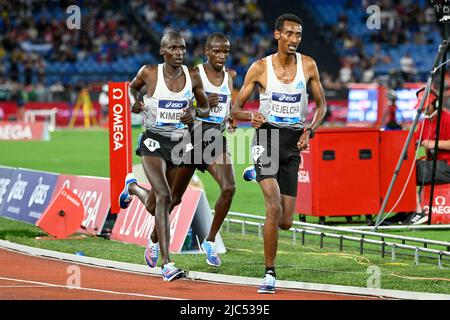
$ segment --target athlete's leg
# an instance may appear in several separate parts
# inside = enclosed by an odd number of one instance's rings
[[[155,194],[156,203],[155,212],[155,228],[159,236],[159,244],[161,255],[162,266],[170,262],[169,255],[170,233],[169,220],[169,216],[171,201],[171,196],[170,187],[166,175],[167,166],[165,161],[161,158],[153,156],[142,156],[141,158],[145,173],[150,183]],[[149,198],[147,196],[146,207],[152,204],[148,202]]]
[[[292,227],[295,210],[296,202],[296,197],[281,194],[281,198],[282,214],[278,223],[279,228],[283,229],[284,230],[288,230]]]
[[[215,160],[212,164],[208,166],[207,170],[220,186],[221,193],[215,205],[215,212],[208,236],[206,238],[207,241],[215,242],[215,237],[221,226],[230,208],[234,194],[236,189],[235,184],[234,171],[228,154],[225,152]]]
[[[167,175],[168,177],[169,185],[171,189],[171,202],[169,214],[171,213],[174,207],[181,203],[182,196],[186,190],[193,175],[195,171],[195,168],[187,167],[178,167],[168,171]],[[151,239],[153,243],[158,242],[158,237],[157,230],[155,227],[151,235]]]
[[[265,200],[266,214],[266,220],[264,226],[264,245],[265,263],[266,267],[274,267],[275,260],[278,242],[278,225],[282,212],[281,198],[279,186],[277,180],[274,178],[266,178],[259,182]]]

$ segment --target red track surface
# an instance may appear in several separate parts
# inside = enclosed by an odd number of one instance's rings
[[[54,300],[87,299],[91,300],[132,299],[165,299],[218,300],[324,300],[373,299],[369,297],[305,291],[278,289],[276,294],[268,295],[257,294],[255,287],[213,283],[184,279],[171,282],[164,282],[160,276],[147,275],[89,266],[23,254],[0,248],[0,299],[29,299]],[[73,266],[79,267],[80,273],[80,287],[75,289],[69,288],[74,283],[70,281],[73,272]]]

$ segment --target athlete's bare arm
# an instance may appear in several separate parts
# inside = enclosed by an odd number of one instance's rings
[[[261,114],[257,113],[254,114],[248,111],[244,111],[243,108],[244,105],[247,101],[255,88],[257,84],[262,87],[264,87],[262,79],[265,74],[266,70],[266,62],[263,60],[257,60],[249,69],[245,77],[244,83],[233,105],[232,110],[232,117],[239,120],[243,120],[252,121],[252,126],[258,128],[265,122],[265,118]]]
[[[234,87],[233,85],[234,79],[235,78],[237,74],[235,70],[233,69],[229,69],[225,71],[228,73],[228,85],[231,93],[233,93]],[[235,118],[230,114],[230,115],[227,120],[229,122],[229,126],[234,129],[237,128],[237,122]],[[233,104],[233,101],[232,102]]]
[[[157,70],[155,66],[151,65],[144,65],[138,72],[136,76],[132,81],[129,86],[129,91],[130,103],[132,107],[132,113],[139,113],[144,110],[144,106],[143,102],[139,102],[138,99],[139,93],[143,86],[147,86],[148,90],[148,94],[153,94],[156,84]]]
[[[305,76],[308,80],[310,85],[311,92],[313,95],[316,107],[313,119],[310,127],[313,132],[319,127],[325,116],[327,108],[324,91],[321,83],[319,74],[317,66],[314,60],[310,57],[304,55],[303,63],[305,72]],[[309,137],[310,131],[306,129],[299,140],[298,145],[299,150],[302,151],[308,147]]]
[[[198,68],[193,68],[189,70],[191,78],[193,90],[194,95],[197,102],[196,112],[198,116],[203,118],[209,116],[210,106],[209,108],[208,98],[204,90]]]

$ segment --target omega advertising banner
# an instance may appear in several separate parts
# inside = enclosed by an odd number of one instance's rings
[[[13,141],[22,140],[40,140],[49,141],[50,137],[48,130],[48,124],[45,122],[37,122],[33,123],[23,122],[18,122],[0,121],[0,140],[15,140]]]
[[[6,198],[9,193],[10,188],[11,190],[12,183],[11,183],[14,173],[16,169],[14,168],[4,167],[0,166],[0,216],[1,214],[3,205],[5,202]]]
[[[111,235],[111,239],[143,246],[146,245],[155,226],[155,221],[154,216],[150,215],[140,200],[135,196],[130,205],[127,209],[122,209],[118,215]],[[188,188],[183,196],[181,204],[174,208],[170,216],[170,252],[176,253],[180,252],[197,208],[200,197],[203,190]],[[147,189],[151,189],[149,184],[140,183],[141,186]]]
[[[0,214],[6,217],[34,224],[40,217],[42,213],[48,205],[51,199],[56,181],[58,176],[57,174],[31,170],[23,169],[15,169],[10,182],[10,186],[4,196]]]
[[[100,234],[102,230],[108,214],[110,206],[109,200],[110,196],[109,185],[109,178],[85,176],[59,175],[55,189],[55,194],[59,193],[63,188],[67,188],[74,192],[79,197],[83,204],[85,211],[82,223],[86,230],[81,229],[77,232],[96,234]]]
[[[110,191],[111,213],[118,213],[120,209],[118,200],[123,188],[126,175],[132,171],[132,150],[131,113],[129,105],[128,86],[128,82],[113,83],[108,83],[109,105],[109,140],[110,162]]]
[[[195,249],[197,236],[201,243],[209,232],[213,217],[207,199],[203,190],[196,188],[189,187],[183,196],[181,204],[174,208],[170,216],[170,245],[169,249],[171,253],[181,253],[185,239],[190,228],[192,229],[192,237],[193,245],[190,250],[184,250],[185,252],[194,253],[199,253],[200,251]],[[111,235],[111,239],[123,242],[135,244],[142,246],[146,245],[155,226],[155,221],[154,216],[150,215],[140,200],[135,196],[130,205],[127,209],[122,209],[118,215]],[[226,249],[220,234],[218,231],[216,237],[217,253],[225,253]],[[140,186],[150,190],[151,186],[149,184],[139,183]]]
[[[450,224],[450,184],[435,184],[433,194],[434,198],[431,217],[431,224]],[[431,191],[431,185],[425,185],[423,190],[422,195],[421,201],[423,209],[425,213],[429,214],[429,203]]]

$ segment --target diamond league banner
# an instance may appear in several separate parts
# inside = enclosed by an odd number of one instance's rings
[[[189,187],[183,196],[181,204],[174,208],[170,216],[170,245],[169,249],[171,253],[181,253],[185,239],[190,227],[192,228],[192,235],[194,243],[197,235],[201,243],[208,233],[212,220],[212,214],[203,189]],[[140,200],[135,196],[129,207],[120,211],[111,234],[111,240],[113,240],[145,246],[155,226],[155,221],[154,216],[150,215]],[[225,254],[226,250],[219,232],[216,236],[217,252]],[[150,184],[138,183],[145,188],[151,189]],[[197,251],[191,253],[199,253]]]
[[[42,213],[48,205],[51,199],[58,174],[24,169],[15,169],[8,190],[3,198],[3,204],[1,208],[0,215],[14,219],[34,224],[40,217]]]
[[[13,168],[0,166],[0,216],[1,214],[3,205],[7,196],[12,185],[11,181],[13,176],[16,169],[17,168]]]
[[[105,223],[110,207],[109,198],[110,200],[109,178],[86,176],[59,175],[55,189],[55,196],[62,189],[65,187],[74,192],[81,200],[85,209],[84,218],[81,225],[86,229],[80,228],[79,233],[100,234]]]

